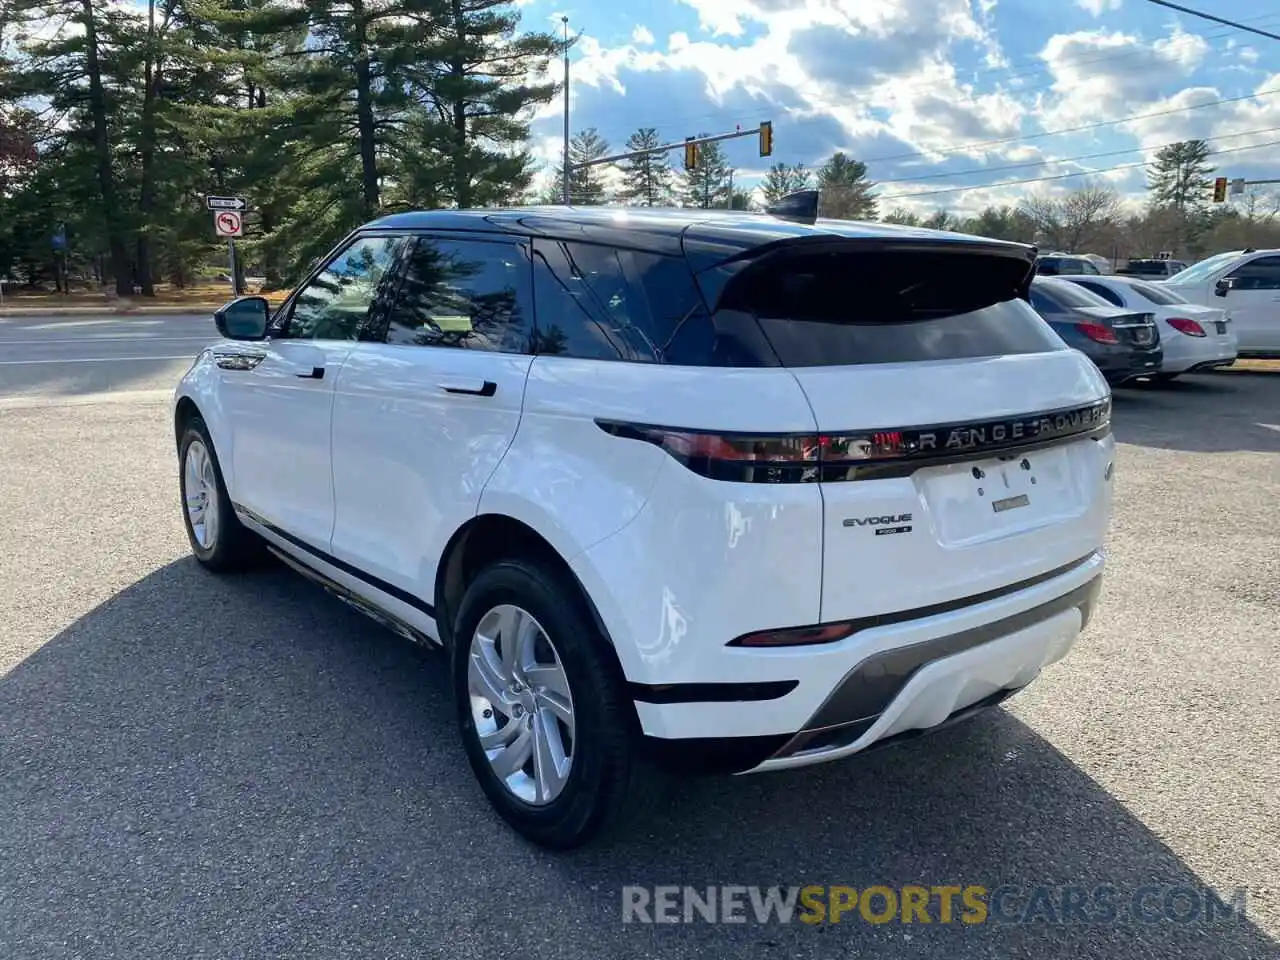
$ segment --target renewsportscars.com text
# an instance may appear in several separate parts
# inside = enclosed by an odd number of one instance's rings
[[[864,887],[815,885],[772,887],[733,885],[711,886],[627,886],[622,888],[622,919],[624,923],[802,923],[814,925],[847,922],[878,924],[1074,924],[1223,922],[1245,918],[1246,890],[1239,887],[1226,896],[1210,888],[1183,886],[996,886],[947,884]]]

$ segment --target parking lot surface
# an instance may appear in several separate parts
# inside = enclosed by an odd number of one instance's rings
[[[150,318],[87,328],[130,338],[86,344],[80,324],[0,321],[0,865],[0,958],[194,958],[650,957],[1247,958],[1280,956],[1280,654],[1280,374],[1230,372],[1116,392],[1117,500],[1101,611],[1074,653],[1005,707],[964,725],[843,763],[793,772],[681,783],[630,833],[569,855],[551,855],[522,843],[490,813],[456,738],[441,657],[416,650],[285,569],[217,579],[191,561],[181,526],[173,439],[165,393],[211,331],[208,319]],[[1115,886],[1123,899],[1144,884],[1247,891],[1246,918],[1154,922],[873,924],[852,915],[837,924],[623,924],[622,888],[629,885],[913,885]]]

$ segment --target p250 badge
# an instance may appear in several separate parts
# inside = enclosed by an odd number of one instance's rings
[[[858,518],[848,518],[843,521],[843,527],[873,527],[876,536],[891,535],[911,532],[913,516],[910,512],[897,515],[874,516]]]

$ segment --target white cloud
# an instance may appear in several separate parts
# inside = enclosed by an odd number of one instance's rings
[[[641,45],[651,45],[655,42],[655,38],[653,34],[648,28],[643,25],[637,25],[633,31],[631,37],[633,43]]]
[[[1095,30],[1053,35],[1046,43],[1040,54],[1053,78],[1050,94],[1043,98],[1043,111],[1050,124],[1068,126],[1100,120],[1115,119],[1141,111],[1142,107],[1158,100],[1195,71],[1210,48],[1202,36],[1186,33],[1176,27],[1169,35],[1149,44],[1132,34]]]
[[[1100,17],[1104,12],[1120,10],[1122,4],[1122,0],[1075,0],[1078,6],[1095,17]]]

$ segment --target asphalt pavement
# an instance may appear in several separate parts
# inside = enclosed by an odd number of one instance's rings
[[[210,329],[208,318],[0,323],[0,958],[150,958],[715,958],[1252,958],[1280,956],[1280,673],[1275,639],[1280,603],[1280,375],[1233,373],[1192,377],[1167,389],[1117,390],[1117,504],[1101,610],[1074,653],[1005,707],[964,725],[851,761],[793,772],[677,783],[649,817],[610,842],[562,856],[541,852],[515,837],[489,810],[458,745],[440,657],[418,651],[283,568],[219,579],[192,562],[180,523],[176,462],[165,396]],[[1108,922],[944,924],[872,924],[852,915],[838,924],[623,924],[625,885],[911,885],[1114,888],[1122,901],[1146,885],[1247,892],[1245,918]]]
[[[218,338],[211,316],[207,313],[121,317],[106,315],[74,317],[0,316],[0,396],[16,403],[43,397],[84,398],[110,391],[148,392],[170,390],[204,345]]]

